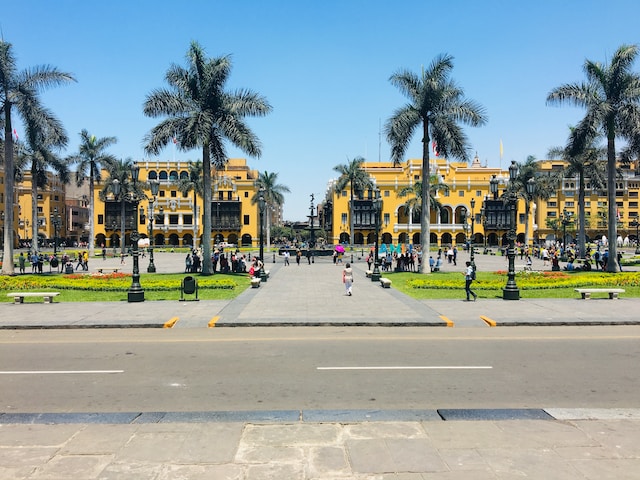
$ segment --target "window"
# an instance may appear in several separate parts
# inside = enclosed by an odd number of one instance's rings
[[[183,193],[182,191],[182,196],[183,198],[187,198],[189,194],[189,192],[185,191]]]
[[[477,197],[482,197],[482,191],[480,190],[476,190],[475,195]]]
[[[547,201],[547,208],[557,208],[557,202],[553,201],[549,201],[548,203]]]
[[[585,201],[585,208],[590,208],[591,206],[591,202],[589,201]]]
[[[347,213],[342,213],[341,216],[341,223],[344,225],[346,225],[347,221]]]
[[[250,223],[250,216],[248,215],[244,215],[243,217],[243,221],[244,225],[249,225]]]
[[[183,217],[183,224],[188,225],[193,225],[193,215],[189,214],[184,214]]]
[[[173,190],[171,191],[170,192],[171,198],[176,198],[177,196],[177,191]]]
[[[519,215],[519,222],[520,224],[524,224],[525,222],[525,216],[526,218],[525,214],[521,213]]]
[[[42,206],[38,206],[37,209],[38,214],[42,214],[43,212],[43,208]]]
[[[103,225],[104,223],[104,215],[102,214],[98,214],[97,221],[99,225]]]
[[[166,192],[162,190],[160,190],[159,193],[159,197],[164,197],[166,196]]]
[[[384,197],[388,197],[390,196],[390,192],[389,190],[385,190],[384,193]]]
[[[347,196],[347,191],[345,190],[343,190],[341,194],[344,196]]]
[[[172,225],[178,225],[178,223],[179,215],[175,214],[170,214],[169,217],[169,224]]]
[[[43,195],[41,194],[37,194],[37,199],[39,200],[43,200]]]
[[[54,195],[54,201],[57,202],[59,201],[59,197],[58,195]]]
[[[635,202],[629,202],[629,208],[638,208],[638,202],[637,202],[633,201]]]
[[[447,190],[443,192],[444,196],[444,197],[448,197],[450,196],[450,192],[451,191]]]
[[[250,192],[246,191],[244,193],[244,198],[249,198],[249,193]]]
[[[551,211],[547,213],[547,216],[551,218],[553,218],[557,217],[557,212],[553,211]]]
[[[465,196],[465,192],[462,190],[460,190],[459,193],[459,197],[463,197]]]
[[[575,205],[576,204],[572,201],[569,201],[565,202],[565,207],[568,208],[573,208]]]
[[[628,192],[629,194],[629,198],[638,198],[638,191],[630,191]]]
[[[388,213],[384,213],[384,220],[383,220],[385,225],[388,225],[390,222],[390,214]]]

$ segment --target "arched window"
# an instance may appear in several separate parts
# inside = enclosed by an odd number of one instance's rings
[[[176,171],[171,171],[169,175],[169,179],[172,181],[177,181],[179,177],[178,176],[178,172]]]
[[[185,179],[185,180],[189,179],[189,173],[186,171],[181,171],[180,174],[180,178],[181,180]]]
[[[147,179],[150,180],[157,180],[157,173],[155,170],[151,170],[148,172]]]
[[[165,171],[160,171],[159,174],[159,179],[162,181],[166,181],[168,178],[167,172]]]

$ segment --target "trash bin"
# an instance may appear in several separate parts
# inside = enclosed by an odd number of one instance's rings
[[[187,276],[182,279],[181,286],[181,296],[180,301],[185,301],[184,295],[191,295],[195,293],[196,299],[194,300],[198,301],[198,286],[197,279],[192,276]]]

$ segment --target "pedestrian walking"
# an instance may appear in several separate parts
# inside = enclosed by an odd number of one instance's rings
[[[466,301],[470,301],[470,296],[472,295],[475,302],[477,298],[477,294],[470,289],[471,285],[476,276],[475,271],[470,261],[467,261],[466,264],[465,279],[465,283]]]
[[[290,264],[289,257],[290,259],[290,254],[288,250],[285,250],[283,254],[284,260],[284,264],[285,266],[289,266]]]
[[[19,261],[19,270],[20,274],[25,274],[25,268],[26,260],[22,251],[18,259]]]
[[[342,280],[345,287],[346,295],[352,296],[353,275],[353,271],[351,267],[349,262],[347,262],[343,270],[342,275]]]
[[[296,255],[296,262],[298,266],[300,265],[301,255],[301,251],[299,250],[297,250]]]

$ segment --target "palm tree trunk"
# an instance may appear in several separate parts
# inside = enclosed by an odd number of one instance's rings
[[[89,209],[89,237],[88,241],[89,255],[90,258],[93,258],[95,253],[95,236],[94,213],[95,209],[94,194],[95,187],[94,180],[94,165],[91,161],[90,167],[89,190],[90,190]]]
[[[271,209],[269,204],[267,204],[266,213],[266,226],[267,256],[271,251],[270,233],[271,221]],[[264,258],[263,261],[264,263]]]
[[[528,247],[529,243],[529,227],[530,221],[529,223],[530,211],[530,203],[529,199],[525,196],[524,195],[525,211],[525,248]]]
[[[353,243],[354,228],[354,220],[353,216],[354,208],[353,181],[351,181],[350,184],[350,206],[349,210],[350,224],[350,242],[349,240],[351,252],[353,250],[354,241]]]
[[[425,119],[423,123],[423,135],[422,170],[421,227],[421,243],[422,261],[420,267],[420,273],[425,274],[430,272],[429,260],[430,248],[430,190],[429,186],[430,178],[429,145],[430,140],[428,130],[428,123]]]
[[[13,275],[15,272],[13,258],[13,233],[14,213],[13,209],[14,189],[14,169],[13,146],[12,128],[11,119],[11,104],[9,100],[5,100],[4,162],[5,174],[4,180],[5,184],[4,211],[3,259],[2,266],[2,273],[8,275]]]
[[[578,208],[579,221],[578,236],[578,250],[579,258],[585,258],[585,212],[585,195],[584,174],[580,171],[579,178],[579,185]]]
[[[31,211],[32,219],[32,245],[34,245],[34,251],[38,251],[38,220],[37,197],[37,183],[36,178],[34,172],[36,167],[32,166],[31,173],[31,205],[32,213]]]
[[[198,231],[197,205],[197,193],[195,188],[194,186],[193,197],[193,233],[194,231],[193,238],[193,250],[197,249]]]
[[[607,154],[608,159],[607,166],[607,185],[608,207],[608,242],[609,254],[607,264],[607,271],[613,273],[618,272],[617,257],[617,215],[616,194],[615,181],[616,169],[615,146],[614,134],[610,133],[608,134]],[[613,126],[608,131],[613,132]]]
[[[211,275],[212,271],[211,256],[211,209],[212,193],[211,189],[212,185],[211,176],[211,162],[209,149],[209,145],[205,142],[203,146],[203,217],[203,228],[202,249],[203,253],[202,272],[203,275]]]

